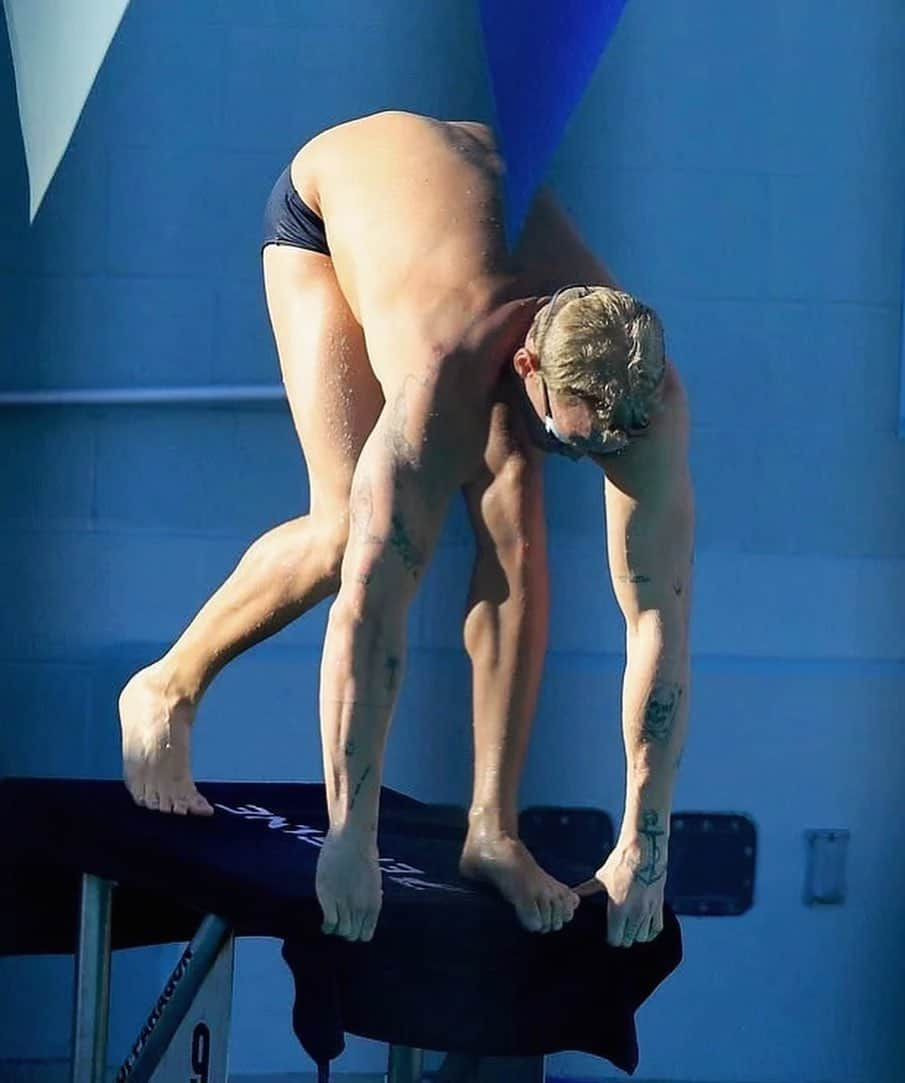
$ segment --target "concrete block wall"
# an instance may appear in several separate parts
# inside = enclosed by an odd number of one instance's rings
[[[755,909],[740,919],[683,921],[687,962],[639,1014],[640,1078],[829,1083],[893,1080],[902,1055],[901,872],[889,858],[902,838],[897,798],[902,782],[905,603],[904,444],[896,435],[905,163],[905,129],[896,122],[905,82],[905,16],[896,0],[811,5],[806,1],[632,0],[551,167],[550,182],[619,280],[660,309],[693,405],[692,461],[698,504],[692,727],[674,807],[748,812],[758,823],[761,848]],[[390,107],[487,120],[491,109],[473,4],[342,1],[331,5],[133,0],[34,226],[28,229],[26,184],[6,42],[0,48],[0,175],[10,198],[0,203],[0,383],[3,389],[278,382],[260,277],[258,228],[268,189],[298,144],[333,122]],[[118,770],[114,699],[127,673],[166,647],[258,534],[307,508],[307,478],[286,407],[110,407],[4,411],[0,416],[0,556],[6,604],[0,608],[0,680],[9,717],[0,745],[3,773],[115,775]],[[601,805],[619,820],[624,780],[618,710],[624,630],[606,577],[600,476],[590,467],[551,461],[547,477],[553,605],[551,643],[522,800]],[[410,666],[388,753],[386,783],[433,801],[467,801],[470,772],[469,682],[460,624],[471,554],[466,518],[457,504],[410,619]],[[224,671],[204,702],[195,739],[199,777],[318,777],[317,674],[324,605]],[[240,946],[232,1065],[235,1072],[284,1073],[308,1067],[290,1033],[288,979],[274,942],[248,941]],[[68,960],[0,961],[0,1059],[65,1056]],[[836,826],[852,830],[847,905],[817,913],[801,906],[805,828]],[[111,1044],[120,1054],[173,959],[166,949],[124,957]],[[353,1038],[336,1071],[380,1071],[383,1048]],[[606,1079],[618,1073],[579,1055],[560,1054],[548,1066],[557,1075]]]

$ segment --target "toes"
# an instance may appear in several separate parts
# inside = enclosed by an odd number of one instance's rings
[[[556,932],[561,930],[566,923],[571,919],[572,915],[567,901],[563,896],[559,895],[554,897],[552,911],[552,931]]]
[[[210,803],[196,789],[189,799],[188,803],[190,812],[197,815],[208,816],[214,815],[214,810]]]
[[[370,942],[373,938],[380,913],[376,912],[369,914],[363,923],[361,938],[364,942]]]
[[[577,896],[567,888],[557,885],[556,889],[547,897],[546,902],[549,912],[549,924],[545,931],[558,932],[573,919],[579,901]],[[544,912],[543,905],[540,912]]]
[[[537,898],[537,907],[541,917],[542,925],[541,932],[546,934],[551,931],[553,923],[555,911],[554,901],[552,896],[542,895]]]
[[[139,806],[143,805],[143,793],[144,787],[142,782],[137,777],[126,775],[124,777],[124,784],[134,803]]]
[[[517,914],[522,925],[530,932],[541,932],[543,928],[543,919],[536,903],[531,903],[517,908]]]
[[[187,815],[192,814],[204,816],[213,815],[213,809],[207,801],[198,791],[191,787],[173,795],[172,802],[172,811],[179,815]]]
[[[210,816],[214,815],[214,808],[197,790],[173,791],[152,783],[146,783],[136,778],[125,777],[124,782],[135,804],[156,811],[181,815],[189,815]]]

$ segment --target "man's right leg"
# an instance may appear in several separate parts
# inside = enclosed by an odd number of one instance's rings
[[[136,803],[167,812],[208,814],[213,810],[195,788],[189,766],[190,726],[204,691],[230,659],[284,627],[336,589],[348,531],[348,499],[353,471],[362,447],[383,406],[383,395],[369,365],[362,332],[340,291],[329,257],[293,247],[271,245],[264,249],[264,271],[267,300],[287,394],[309,472],[310,513],[272,529],[249,548],[230,577],[207,602],[168,653],[131,679],[120,696],[125,781]]]

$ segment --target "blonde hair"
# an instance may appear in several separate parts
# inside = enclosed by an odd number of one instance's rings
[[[644,428],[648,423],[650,410],[666,371],[664,336],[661,322],[654,311],[628,293],[604,286],[571,286],[559,290],[535,318],[528,335],[527,343],[537,355],[541,372],[550,389],[585,399],[601,421],[604,438],[627,439],[626,428]]]

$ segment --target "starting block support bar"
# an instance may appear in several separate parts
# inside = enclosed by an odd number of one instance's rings
[[[203,919],[196,935],[184,951],[133,1046],[132,1051],[117,1073],[116,1083],[148,1083],[166,1053],[177,1030],[191,1009],[196,996],[216,963],[219,953],[231,936],[230,926],[223,918],[209,914]]]
[[[111,920],[113,883],[85,873],[82,877],[79,922],[79,934],[75,967],[71,1077],[72,1083],[104,1083],[107,1042],[111,957]]]

